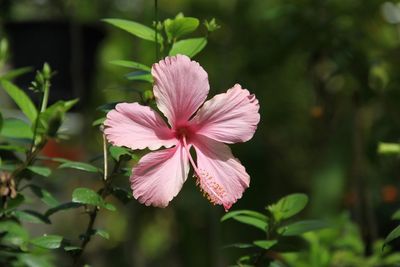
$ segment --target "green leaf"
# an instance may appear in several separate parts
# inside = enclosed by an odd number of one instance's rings
[[[397,239],[400,235],[400,225],[395,228],[395,229],[391,231],[385,239],[385,244],[387,244],[395,239]]]
[[[153,83],[153,78],[149,71],[136,71],[126,74],[125,76],[128,80],[143,81],[151,83]]]
[[[26,168],[36,174],[41,175],[39,176],[49,177],[51,174],[52,173],[50,169],[46,167],[36,166],[30,166]]]
[[[129,68],[141,70],[150,72],[151,70],[151,68],[145,65],[134,61],[122,60],[114,60],[109,63],[119,66]]]
[[[29,125],[22,121],[17,119],[5,119],[3,122],[3,126],[1,130],[0,135],[1,135],[8,138],[15,138],[32,139],[33,137],[33,133]]]
[[[104,230],[100,229],[96,229],[94,230],[95,232],[94,234],[101,236],[103,238],[108,240],[109,238],[110,237],[108,232]]]
[[[66,203],[64,203],[49,209],[46,211],[45,216],[49,217],[50,216],[60,211],[63,211],[75,208],[78,208],[84,205],[80,203],[68,202]]]
[[[173,45],[169,53],[170,56],[174,56],[178,54],[181,54],[186,55],[191,58],[203,50],[207,43],[207,39],[205,38],[190,38],[192,39],[187,39],[179,41],[173,44]]]
[[[227,213],[221,218],[221,222],[234,217],[238,215],[246,215],[250,217],[258,218],[258,219],[266,221],[268,220],[267,216],[261,213],[255,211],[249,210],[235,210],[237,211],[232,211]]]
[[[0,80],[1,85],[7,93],[15,102],[21,110],[31,122],[35,121],[37,117],[38,113],[36,108],[30,99],[26,94],[26,93],[16,86],[10,82],[6,80]]]
[[[32,71],[32,68],[30,67],[22,67],[24,68],[20,68],[12,70],[11,70],[1,76],[0,75],[0,80],[11,80],[20,76],[27,73]]]
[[[21,246],[26,242],[28,241],[29,235],[26,229],[21,226],[21,225],[14,221],[4,221],[0,222],[0,233],[3,233],[1,239],[3,244],[5,243],[9,243],[13,245],[20,246]]]
[[[308,198],[307,195],[299,193],[295,193],[297,194],[292,194],[285,197],[281,199],[275,204],[268,206],[267,208],[273,215],[275,219],[275,220],[279,222],[280,220],[289,218],[295,215],[304,209],[308,202]]]
[[[257,246],[266,250],[271,248],[272,247],[276,244],[277,244],[278,241],[276,240],[256,240],[258,241],[254,241],[253,244]]]
[[[128,159],[132,158],[131,155],[132,154],[129,149],[122,147],[115,146],[111,146],[109,149],[109,151],[112,157],[117,161],[121,160],[121,157],[124,157]]]
[[[123,30],[124,30],[142,39],[150,41],[155,42],[155,33],[154,29],[151,28],[142,24],[133,21],[118,19],[104,19],[101,21],[103,21]],[[159,33],[158,35],[158,42],[161,43],[163,42],[163,38]]]
[[[3,150],[7,151],[24,152],[26,151],[25,147],[16,145],[0,145],[0,151]]]
[[[400,220],[400,209],[398,210],[392,215],[391,219],[394,220]]]
[[[103,124],[106,119],[106,117],[101,117],[103,118],[95,119],[97,120],[93,121],[92,126],[98,126]]]
[[[72,197],[72,201],[78,203],[86,204],[96,206],[104,206],[104,201],[102,197],[99,194],[92,190],[88,188],[76,188],[73,192]]]
[[[400,144],[398,143],[388,143],[380,142],[378,146],[378,153],[381,154],[400,154]]]
[[[30,188],[33,193],[44,203],[48,206],[51,207],[55,207],[61,204],[51,195],[51,193],[46,190],[42,188],[32,184],[33,185],[29,185]]]
[[[199,24],[199,20],[197,18],[189,17],[178,17],[174,19],[168,19],[164,21],[165,31],[167,35],[169,42],[182,36],[190,33],[194,31],[198,28]]]
[[[268,227],[268,223],[265,221],[258,218],[241,215],[236,215],[238,216],[233,217],[233,219],[239,222],[250,225],[259,229],[265,232],[266,231]]]
[[[30,240],[30,243],[34,245],[42,248],[51,249],[56,249],[60,247],[62,242],[63,238],[62,236],[54,235],[43,235],[43,236]]]
[[[281,235],[286,236],[291,236],[300,235],[307,232],[323,229],[329,227],[329,226],[326,222],[317,220],[304,220],[306,221],[301,221],[297,222],[281,227],[278,231]]]
[[[3,208],[0,209],[0,213],[3,214],[5,213],[13,210],[19,206],[24,203],[25,199],[25,198],[22,194],[18,193],[16,197],[9,200],[7,204],[7,208],[3,209]]]
[[[248,248],[254,247],[254,245],[253,244],[243,243],[232,243],[234,244],[230,244],[223,247],[224,248],[231,248],[231,247],[243,249]]]
[[[1,112],[0,113],[0,133],[3,125],[3,118]]]
[[[63,247],[65,251],[75,251],[80,250],[83,248],[76,246],[66,246],[64,247]]]
[[[132,193],[122,188],[116,187],[114,187],[111,192],[113,196],[114,196],[124,204],[126,204],[127,203],[133,199]]]
[[[87,163],[71,161],[68,161],[63,163],[58,167],[61,168],[70,168],[84,171],[96,173],[101,172],[98,168],[92,165]]]
[[[16,210],[14,213],[15,217],[22,221],[26,222],[35,223],[44,223],[49,224],[51,223],[49,219],[45,216],[37,212],[30,210],[23,210],[25,211]]]

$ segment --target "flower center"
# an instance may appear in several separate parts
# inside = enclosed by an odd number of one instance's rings
[[[189,141],[189,140],[193,134],[194,130],[190,125],[183,125],[175,128],[175,137],[180,140],[183,141],[184,138]]]

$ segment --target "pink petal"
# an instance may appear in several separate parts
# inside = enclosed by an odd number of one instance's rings
[[[189,168],[188,158],[185,151],[184,147],[179,144],[175,147],[154,152],[152,152],[142,157],[137,166],[133,168],[132,175],[130,179],[133,192],[133,196],[141,202],[148,206],[150,205],[158,207],[166,207],[171,200],[177,195],[188,176]]]
[[[232,154],[230,148],[226,145],[206,137],[197,136],[193,144],[195,148],[197,156],[197,166],[200,176],[197,181],[205,195],[212,203],[216,204],[223,205],[226,211],[239,199],[246,188],[249,187],[250,178],[242,164]]]
[[[196,62],[190,60],[187,56],[177,55],[178,56],[168,57],[153,65],[152,72],[155,81],[154,92],[158,108],[162,111],[167,118],[171,126],[176,126],[181,124],[185,124],[188,120],[201,105],[205,100],[208,94],[209,89],[208,76],[202,67]]]
[[[125,146],[134,149],[143,149],[147,147],[152,150],[158,149],[162,146],[169,147],[175,145],[178,141],[171,130],[157,112],[146,106],[143,106],[137,103],[121,103],[116,106],[116,108],[107,114],[107,118],[104,123],[105,127],[104,132],[109,142],[117,146]]]
[[[240,84],[236,84],[233,88],[229,89],[226,93],[216,95],[211,99],[204,103],[204,104],[193,119],[192,122],[198,129],[198,133],[221,142],[228,143],[245,142],[252,138],[259,122],[260,118],[258,101],[254,95],[250,95],[249,91],[241,88]]]

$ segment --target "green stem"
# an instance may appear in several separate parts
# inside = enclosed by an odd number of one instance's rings
[[[44,91],[41,107],[40,111],[41,113],[45,111],[47,107],[49,95],[50,89],[49,83],[50,82],[46,81],[44,87]]]

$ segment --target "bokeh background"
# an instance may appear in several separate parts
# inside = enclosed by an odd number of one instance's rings
[[[310,196],[310,203],[303,217],[333,220],[345,213],[358,225],[368,253],[373,241],[384,236],[397,225],[389,219],[399,205],[400,166],[398,158],[377,155],[377,146],[380,141],[399,142],[400,133],[400,6],[397,2],[369,0],[159,0],[158,16],[161,21],[180,12],[201,20],[215,18],[222,28],[210,35],[207,47],[194,58],[208,71],[212,95],[226,91],[237,82],[256,94],[260,102],[261,122],[254,138],[249,142],[232,146],[235,155],[242,161],[251,177],[251,186],[233,209],[245,208],[262,211],[266,205],[289,193],[304,192]],[[134,102],[140,99],[135,89],[152,89],[147,85],[125,80],[126,69],[109,64],[110,60],[125,59],[151,64],[155,62],[154,43],[141,40],[101,22],[103,18],[130,19],[150,26],[154,20],[154,2],[149,0],[1,0],[0,5],[0,35],[9,38],[11,51],[10,68],[28,66],[39,69],[46,60],[56,71],[50,101],[80,97],[80,104],[68,118],[65,127],[73,137],[68,140],[50,143],[45,150],[46,155],[65,157],[76,160],[94,160],[101,152],[102,140],[98,128],[90,126],[102,114],[95,108],[105,103],[120,101]],[[188,179],[181,192],[166,209],[146,207],[133,200],[127,206],[118,206],[119,212],[101,214],[97,225],[110,230],[110,240],[95,239],[90,243],[85,258],[94,266],[226,266],[237,258],[239,251],[222,248],[229,243],[263,238],[256,231],[235,223],[219,221],[224,212],[221,207],[214,207],[201,195],[193,179]],[[56,178],[42,182],[48,187],[58,191],[58,198],[67,200],[76,186],[97,187],[98,180],[73,170],[67,177],[54,173]],[[75,235],[79,229],[84,229],[85,216],[78,212],[56,215],[54,232]],[[0,94],[1,109],[13,114],[13,104]],[[19,86],[26,89],[34,76],[33,72],[16,81]],[[46,232],[46,227],[29,226],[33,232]],[[70,266],[66,258],[56,266]],[[201,27],[194,35],[205,34],[205,29]],[[127,180],[120,180],[121,186],[128,186]]]

